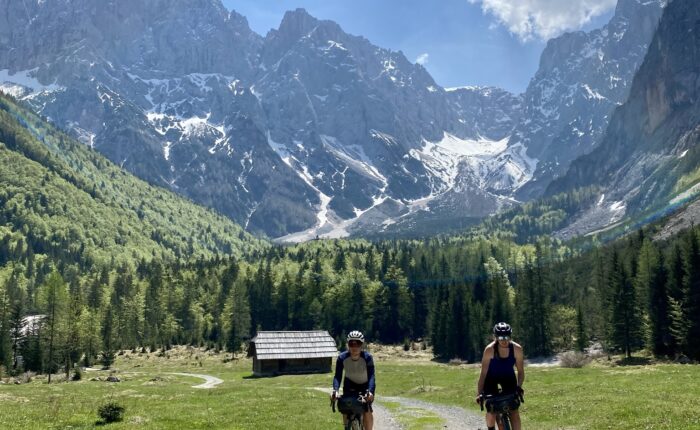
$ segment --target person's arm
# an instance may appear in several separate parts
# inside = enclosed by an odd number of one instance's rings
[[[375,367],[374,363],[373,358],[368,352],[366,355],[366,362],[368,378],[368,391],[373,399],[375,392],[376,388],[375,373]]]
[[[491,357],[489,353],[491,350],[491,345],[488,345],[485,349],[482,356],[481,369],[479,380],[477,386],[477,402],[480,395],[484,389],[485,379],[488,372],[488,369]]]
[[[524,364],[524,355],[522,346],[516,344],[514,348],[514,352],[516,363],[516,367],[518,375],[517,376],[518,383],[517,384],[521,389],[525,379]]]
[[[342,354],[337,357],[336,364],[335,373],[333,381],[333,388],[334,392],[338,392],[340,388],[341,381],[342,381],[344,365],[343,361]]]

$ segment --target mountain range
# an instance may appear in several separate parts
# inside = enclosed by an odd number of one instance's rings
[[[664,5],[663,1],[620,0],[611,22],[599,31],[568,33],[547,43],[539,69],[524,94],[518,96],[497,88],[442,88],[421,65],[411,63],[403,54],[375,46],[364,38],[347,34],[335,22],[315,19],[302,9],[287,12],[279,27],[262,37],[251,30],[245,18],[214,0],[135,1],[53,0],[22,2],[0,0],[0,88],[30,105],[33,109],[118,165],[153,184],[166,187],[235,220],[247,230],[290,241],[357,234],[435,232],[466,225],[520,201],[545,195],[552,180],[564,175],[573,160],[594,150],[602,137],[614,109],[626,100],[635,72],[643,60]]]

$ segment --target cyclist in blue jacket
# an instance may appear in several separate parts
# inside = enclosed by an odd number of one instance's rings
[[[362,394],[366,394],[366,401],[363,421],[365,430],[372,430],[373,424],[372,403],[374,399],[375,389],[375,368],[373,359],[370,353],[362,350],[362,347],[365,342],[363,334],[359,331],[351,331],[347,337],[348,350],[341,353],[337,358],[333,386],[332,400],[338,399],[341,382],[343,383],[343,396],[358,396]]]

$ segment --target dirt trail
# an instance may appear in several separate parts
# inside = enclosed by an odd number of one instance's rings
[[[200,378],[205,380],[206,382],[198,385],[192,386],[192,388],[205,389],[211,389],[224,382],[219,378],[208,375],[201,374],[183,373],[171,373],[174,375],[186,376]]]
[[[404,429],[390,412],[386,408],[382,406],[380,402],[376,402],[373,404],[374,428],[377,430],[402,430]],[[330,395],[331,391],[332,390],[320,387],[313,387],[314,390],[323,392]],[[337,417],[340,421],[340,416]]]
[[[485,429],[485,421],[482,415],[454,406],[449,406],[436,404],[424,401],[400,397],[388,397],[382,396],[377,398],[373,406],[375,421],[375,429],[380,430],[401,430],[404,428],[393,414],[382,405],[382,401],[400,404],[399,414],[411,414],[411,410],[402,410],[405,409],[422,409],[440,417],[443,421],[443,424],[435,429],[462,430],[478,430]],[[330,394],[330,390],[324,388],[316,387],[315,390],[321,391]]]
[[[400,404],[402,408],[421,409],[431,412],[443,419],[443,425],[437,428],[452,430],[478,430],[485,429],[485,420],[483,416],[460,407],[441,405],[419,400],[401,397],[382,397],[383,400]]]

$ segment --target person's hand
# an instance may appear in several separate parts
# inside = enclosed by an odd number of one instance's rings
[[[484,395],[480,394],[476,397],[476,402],[477,404],[481,404],[483,400],[483,396]]]
[[[516,389],[517,394],[521,397],[524,396],[524,390],[521,386],[517,386]]]
[[[337,391],[333,390],[335,391],[332,391],[331,397],[331,401],[335,401],[338,397],[338,395]]]
[[[374,399],[374,397],[373,393],[369,392],[368,391],[366,398],[366,402],[368,403],[372,403]]]

